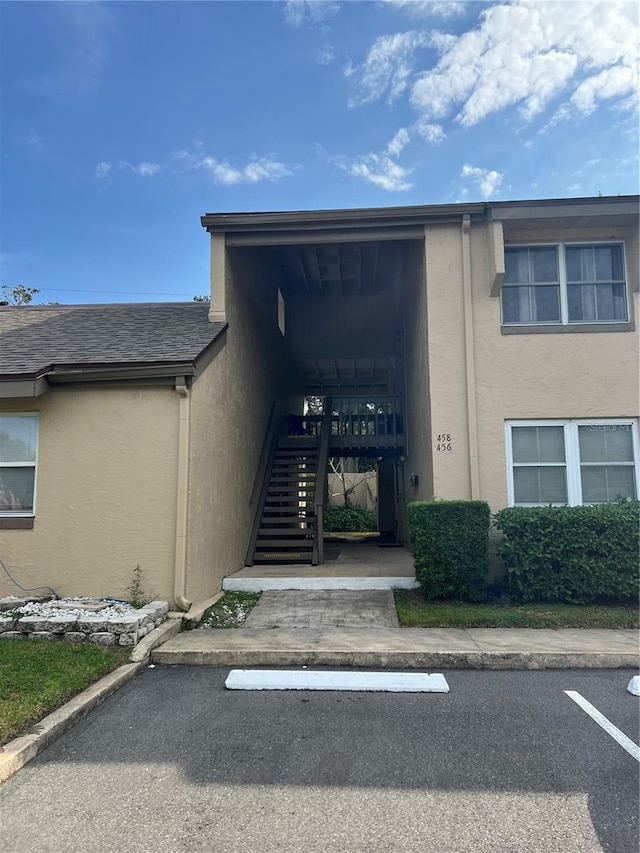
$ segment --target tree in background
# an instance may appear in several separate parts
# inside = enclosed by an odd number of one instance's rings
[[[2,293],[2,298],[0,301],[0,305],[12,305],[18,307],[31,303],[34,297],[41,291],[37,288],[25,287],[23,284],[19,284],[14,286],[3,285],[1,289]]]
[[[371,490],[367,482],[370,478],[370,473],[376,469],[375,460],[365,457],[346,458],[342,457],[329,457],[329,469],[340,481],[341,492],[331,493],[331,497],[335,497],[339,494],[343,498],[343,507],[351,507],[351,496],[362,483],[367,483],[367,490],[371,496]],[[320,396],[306,396],[304,402],[304,415],[324,415],[325,398]],[[346,474],[359,474],[364,475],[349,484]],[[338,411],[334,410],[333,414],[337,415]],[[373,408],[373,403],[368,405]]]
[[[366,483],[366,488],[370,498],[374,499],[369,484],[371,472],[375,471],[375,460],[364,457],[347,458],[343,457],[330,457],[329,462],[330,472],[337,476],[340,483],[341,492],[331,492],[331,497],[341,496],[343,500],[343,507],[350,507],[352,495],[362,483]],[[360,478],[354,480],[349,484],[346,474],[362,474]]]

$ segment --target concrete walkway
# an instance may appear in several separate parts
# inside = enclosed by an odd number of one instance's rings
[[[541,669],[546,668],[609,668],[636,667],[640,665],[639,632],[634,630],[569,629],[479,629],[349,628],[307,628],[196,630],[178,635],[154,651],[151,658],[155,663],[233,666],[335,666],[415,668]]]
[[[258,603],[249,614],[243,627],[248,629],[265,628],[313,628],[348,627],[352,628],[399,627],[398,619],[392,590],[368,591],[336,591],[303,590],[299,591],[267,591],[262,594]]]

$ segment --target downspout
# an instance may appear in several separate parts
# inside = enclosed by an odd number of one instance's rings
[[[190,391],[185,376],[176,377],[175,389],[179,397],[178,467],[177,477],[176,526],[174,579],[174,599],[177,607],[185,612],[189,610],[191,603],[186,597],[187,549],[188,496],[189,486],[189,457],[190,435]]]
[[[473,316],[471,278],[470,236],[471,221],[470,215],[465,214],[462,219],[463,294],[466,383],[467,418],[469,442],[469,463],[471,494],[471,500],[478,500],[480,495],[479,480],[478,443],[474,349]]]

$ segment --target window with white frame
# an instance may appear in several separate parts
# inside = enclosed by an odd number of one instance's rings
[[[637,423],[627,419],[609,420],[526,421],[506,422],[506,434],[509,486],[509,505],[524,506],[556,504],[580,505],[614,501],[619,498],[638,499],[639,461]]]
[[[33,516],[35,511],[35,500],[38,430],[38,416],[34,414],[1,414],[0,419],[0,516]]]
[[[628,321],[628,312],[623,243],[612,243],[566,244],[527,246],[510,246],[505,248],[505,275],[501,295],[502,325],[554,324],[563,325],[573,324],[624,322]]]

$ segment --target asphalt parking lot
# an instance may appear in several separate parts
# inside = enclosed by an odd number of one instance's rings
[[[638,761],[565,693],[576,691],[637,745],[639,700],[625,691],[633,672],[600,670],[504,672],[446,671],[450,694],[391,694],[227,691],[223,684],[229,669],[156,666],[145,671],[0,787],[0,844],[4,853],[99,853],[116,850],[131,853],[199,851],[314,851],[372,853],[391,851],[513,851],[638,853]]]

